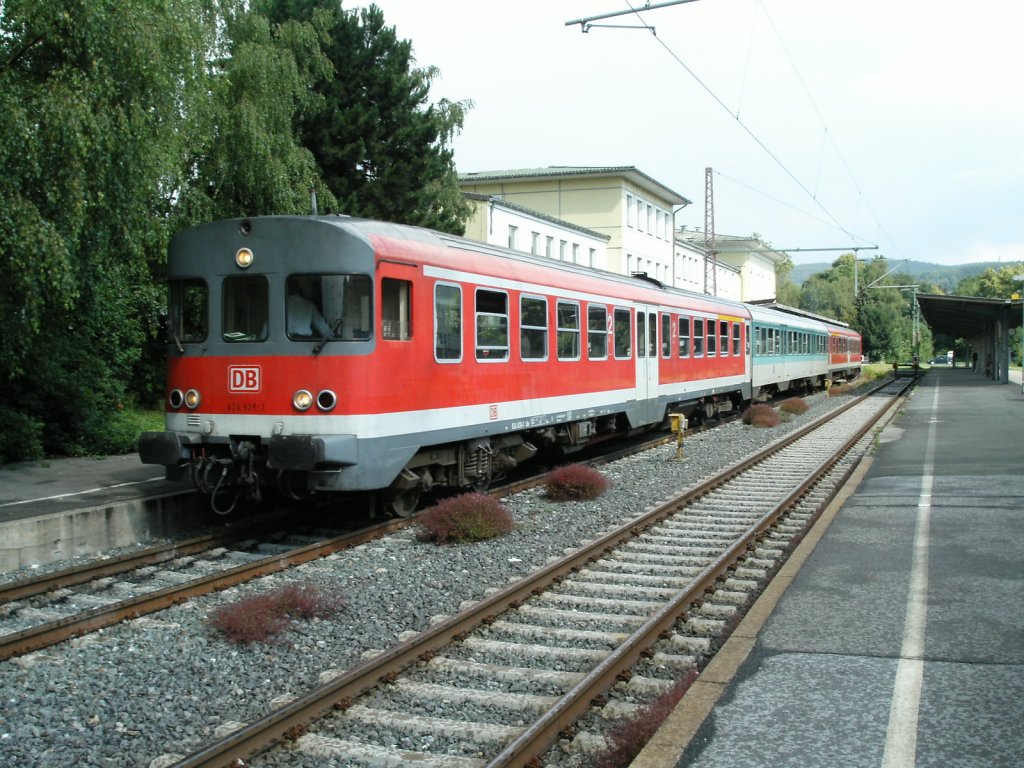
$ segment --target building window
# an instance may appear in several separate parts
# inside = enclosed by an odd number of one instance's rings
[[[592,267],[596,267],[596,249],[590,247],[589,252],[589,261],[588,266]]]
[[[627,225],[632,228],[634,225],[633,196],[626,192],[626,203]]]
[[[539,255],[539,251],[540,235],[538,232],[531,232],[531,255]]]
[[[560,240],[559,249],[559,258],[561,261],[565,261],[567,256],[567,249],[568,243],[564,240]]]
[[[578,243],[574,243],[572,247],[572,262],[575,264],[579,263],[579,253],[580,247]]]
[[[508,249],[517,249],[517,242],[518,228],[513,225],[509,225],[508,232]]]
[[[545,253],[546,257],[551,258],[553,257],[553,245],[554,239],[551,235],[546,237]]]

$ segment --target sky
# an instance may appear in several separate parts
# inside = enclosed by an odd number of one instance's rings
[[[643,7],[643,3],[614,0],[377,0],[387,24],[412,43],[417,66],[438,68],[430,100],[472,101],[464,126],[452,144],[459,173],[553,166],[633,166],[692,202],[677,215],[677,223],[702,229],[705,216],[705,168],[712,168],[715,232],[731,235],[758,235],[776,248],[788,249],[796,264],[834,260],[842,251],[810,250],[864,248],[858,255],[957,264],[1024,259],[1024,3],[1004,0],[703,0],[645,10],[595,21],[588,31],[569,22]],[[348,9],[367,4],[345,0]]]

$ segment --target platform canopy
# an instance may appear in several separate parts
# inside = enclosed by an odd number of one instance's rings
[[[917,300],[923,316],[933,333],[968,339],[990,333],[999,321],[1004,322],[1009,329],[1022,325],[1022,299],[1000,299],[917,293]]]
[[[1003,384],[1009,383],[1010,330],[1023,325],[1022,310],[1024,302],[1020,299],[985,298],[917,293],[917,301],[923,316],[933,333],[964,339],[968,346],[972,365],[979,371]]]

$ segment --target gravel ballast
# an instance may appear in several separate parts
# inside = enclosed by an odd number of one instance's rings
[[[394,645],[409,632],[427,628],[433,617],[457,612],[461,603],[482,598],[486,590],[501,587],[611,529],[820,415],[825,409],[846,402],[848,397],[807,397],[812,410],[770,430],[734,423],[685,439],[685,462],[674,461],[674,443],[603,466],[611,488],[597,501],[552,503],[537,488],[503,500],[516,521],[516,531],[497,540],[446,547],[418,540],[416,527],[335,555],[23,657],[0,663],[0,764],[32,766],[65,765],[115,767],[159,766],[163,760],[193,752],[233,723],[249,721],[265,713],[276,699],[303,694],[332,674],[352,668],[370,652]],[[289,584],[311,585],[344,599],[344,607],[332,617],[297,622],[268,643],[233,644],[207,625],[207,615],[217,607]]]

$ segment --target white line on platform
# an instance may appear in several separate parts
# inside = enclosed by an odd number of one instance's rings
[[[12,502],[0,503],[0,508],[8,507],[36,502],[50,501],[109,490],[124,487],[162,480],[166,478],[160,476],[140,481],[134,481],[80,491],[73,492],[38,498],[21,500]]]
[[[904,629],[882,762],[883,768],[914,768],[916,755],[917,728],[921,689],[923,680],[925,639],[927,611],[929,526],[933,481],[937,423],[933,416],[929,424],[915,532],[913,558]],[[931,408],[934,415],[938,411],[939,386],[936,382]]]

